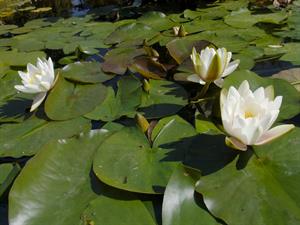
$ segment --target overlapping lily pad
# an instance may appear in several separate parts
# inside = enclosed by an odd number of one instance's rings
[[[105,86],[100,83],[94,84],[82,84],[74,83],[66,81],[63,77],[60,77],[57,82],[55,86],[51,91],[45,103],[45,111],[48,117],[54,120],[66,120],[78,117],[87,113],[95,109],[97,105],[101,104],[105,100],[107,90]]]
[[[104,101],[93,110],[89,113],[84,116],[88,118],[94,120],[111,121],[116,120],[122,116],[133,117],[136,113],[137,107],[141,104],[142,90],[142,86],[141,82],[137,79],[130,76],[125,76],[119,80],[117,94],[116,94],[112,87],[108,87],[107,95]]]
[[[40,152],[33,158],[29,161],[14,184],[9,197],[10,210],[9,214],[10,224],[14,225],[21,224],[27,225],[47,224],[70,225],[79,224],[81,214],[89,202],[97,196],[91,185],[91,181],[90,170],[93,156],[96,149],[104,138],[111,134],[107,130],[102,130],[92,131],[78,138],[56,140],[44,146]],[[48,214],[50,211],[55,213]]]
[[[77,63],[70,64],[66,66],[60,71],[60,75],[70,80],[75,82],[90,83],[99,83],[104,82],[113,78],[113,76],[108,75],[103,72],[101,68],[101,64],[97,62],[75,62]]]
[[[166,124],[162,126],[160,130],[151,144],[145,135],[139,129],[127,127],[121,130],[105,140],[103,144],[99,147],[94,160],[93,169],[99,179],[108,184],[115,187],[131,191],[145,193],[161,193],[166,185],[173,170],[179,161],[183,160],[184,154],[184,144],[181,144],[179,149],[173,149],[172,144],[173,143],[187,137],[195,135],[195,131],[193,127],[185,121],[176,117],[172,117],[167,120]]]
[[[40,151],[42,146],[51,140],[59,138],[67,138],[76,135],[85,130],[89,130],[91,125],[89,121],[83,118],[79,118],[71,120],[59,122],[49,121],[37,117],[33,117],[25,121],[25,122],[17,124],[2,124],[0,128],[0,157],[14,157],[16,158],[24,156],[30,156],[35,154]]]
[[[254,149],[255,154],[250,150],[240,155],[239,158],[228,164],[225,168],[207,176],[201,178],[197,185],[197,190],[203,195],[207,208],[217,217],[223,219],[226,223],[236,225],[244,223],[246,221],[250,224],[278,225],[283,224],[300,224],[300,217],[299,192],[295,191],[299,188],[299,165],[300,155],[298,150],[300,146],[299,137],[300,131],[298,128],[271,143],[261,147]]]
[[[149,93],[144,92],[142,96],[142,102],[139,108],[139,111],[144,113],[146,118],[158,118],[174,114],[176,113],[187,104],[187,94],[183,87],[176,83],[170,81],[158,80],[149,80],[150,88]]]
[[[163,225],[191,225],[195,224],[202,225],[214,225],[219,224],[205,209],[201,208],[200,202],[201,200],[200,196],[196,194],[194,190],[195,184],[199,179],[200,175],[199,171],[193,170],[189,168],[186,168],[181,165],[179,165],[174,171],[169,181],[164,195],[163,208],[162,217],[163,215]]]

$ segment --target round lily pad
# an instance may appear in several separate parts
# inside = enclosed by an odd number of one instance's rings
[[[82,84],[74,83],[66,81],[63,77],[60,77],[54,87],[51,91],[45,103],[45,111],[48,117],[54,120],[66,120],[78,117],[87,113],[95,109],[97,105],[101,104],[104,100],[106,96],[107,88],[100,83],[94,84]]]

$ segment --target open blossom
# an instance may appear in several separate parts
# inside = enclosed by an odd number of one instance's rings
[[[223,83],[223,78],[230,74],[237,68],[239,64],[239,60],[237,60],[230,62],[233,53],[227,51],[225,48],[220,48],[216,50],[214,48],[206,47],[203,51],[202,49],[199,55],[194,47],[190,56],[194,66],[195,74],[188,76],[187,80],[198,83],[203,84],[207,82],[214,82],[217,86],[221,87]]]
[[[37,95],[34,99],[30,111],[34,111],[43,101],[45,98],[47,93],[53,86],[55,82],[55,76],[53,63],[51,57],[50,59],[50,56],[48,60],[44,59],[42,60],[38,57],[37,64],[36,66],[35,66],[29,63],[27,65],[27,71],[26,73],[21,71],[18,72],[20,77],[21,77],[23,85],[15,85],[15,88],[19,91],[26,93],[32,93],[32,94],[36,93]]]
[[[234,148],[242,150],[247,150],[247,145],[262,145],[284,134],[295,127],[291,124],[281,125],[271,128],[278,116],[280,107],[282,102],[282,96],[278,96],[274,99],[274,91],[272,86],[265,88],[261,87],[253,92],[250,90],[248,81],[244,80],[238,89],[232,86],[228,90],[224,89],[221,91],[220,102],[222,120],[225,131],[230,136],[226,138],[227,143],[233,146]]]

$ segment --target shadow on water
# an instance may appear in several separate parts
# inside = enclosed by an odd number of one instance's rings
[[[27,114],[29,114],[29,112],[32,102],[32,100],[20,97],[12,99],[11,99],[7,101],[7,102],[0,106],[0,118],[4,119],[11,118],[17,119],[22,117],[26,117]]]

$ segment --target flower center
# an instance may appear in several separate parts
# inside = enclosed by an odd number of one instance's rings
[[[244,115],[246,119],[249,118],[255,117],[254,113],[253,113],[250,111],[245,111],[245,114]]]

